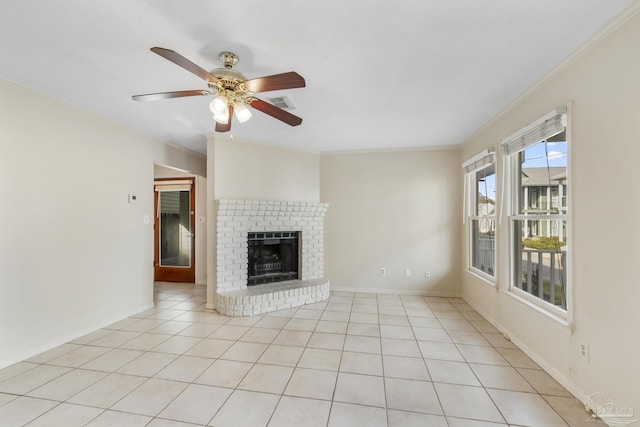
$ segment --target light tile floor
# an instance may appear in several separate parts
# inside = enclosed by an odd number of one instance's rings
[[[466,427],[531,426],[536,427],[604,425],[590,420],[578,401],[461,299],[334,292],[328,301],[253,317],[227,318],[205,308],[205,288],[187,284],[156,283],[155,288],[155,307],[0,371],[0,426],[117,426],[320,427],[387,426],[392,427],[433,426]]]

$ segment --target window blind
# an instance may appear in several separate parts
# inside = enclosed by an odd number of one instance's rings
[[[165,181],[155,181],[155,191],[159,192],[168,191],[191,191],[192,180],[167,180]]]
[[[485,150],[463,163],[462,167],[465,173],[468,174],[482,169],[491,165],[495,163],[495,153],[493,148]]]
[[[566,127],[566,116],[567,110],[565,106],[557,108],[537,121],[525,127],[508,137],[503,139],[501,143],[503,155],[506,156],[522,151],[531,146],[547,139],[564,131]]]

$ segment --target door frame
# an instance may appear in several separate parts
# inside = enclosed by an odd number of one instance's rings
[[[195,177],[178,177],[174,178],[154,178],[154,241],[154,281],[184,282],[195,283],[195,234],[196,230],[195,211]],[[156,183],[170,181],[190,181],[189,200],[191,244],[191,256],[190,267],[184,267],[174,266],[176,267],[161,266],[159,256],[160,249],[159,198],[159,191],[155,191]]]

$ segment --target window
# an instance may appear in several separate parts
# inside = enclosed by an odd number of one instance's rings
[[[493,152],[486,151],[476,156],[464,164],[463,167],[466,173],[465,178],[466,209],[465,216],[468,220],[469,250],[469,269],[475,273],[493,280],[495,276],[495,237],[496,221],[495,217],[496,209],[496,182],[495,159]]]
[[[511,236],[511,291],[541,305],[558,314],[566,315],[567,304],[568,236],[567,186],[568,182],[567,165],[568,145],[566,127],[566,108],[560,108],[504,140],[502,144],[511,198],[509,217]]]

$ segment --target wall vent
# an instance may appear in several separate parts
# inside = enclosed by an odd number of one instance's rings
[[[295,108],[289,99],[285,96],[279,96],[277,97],[269,98],[268,101],[272,104],[280,108],[290,110],[296,109]]]

